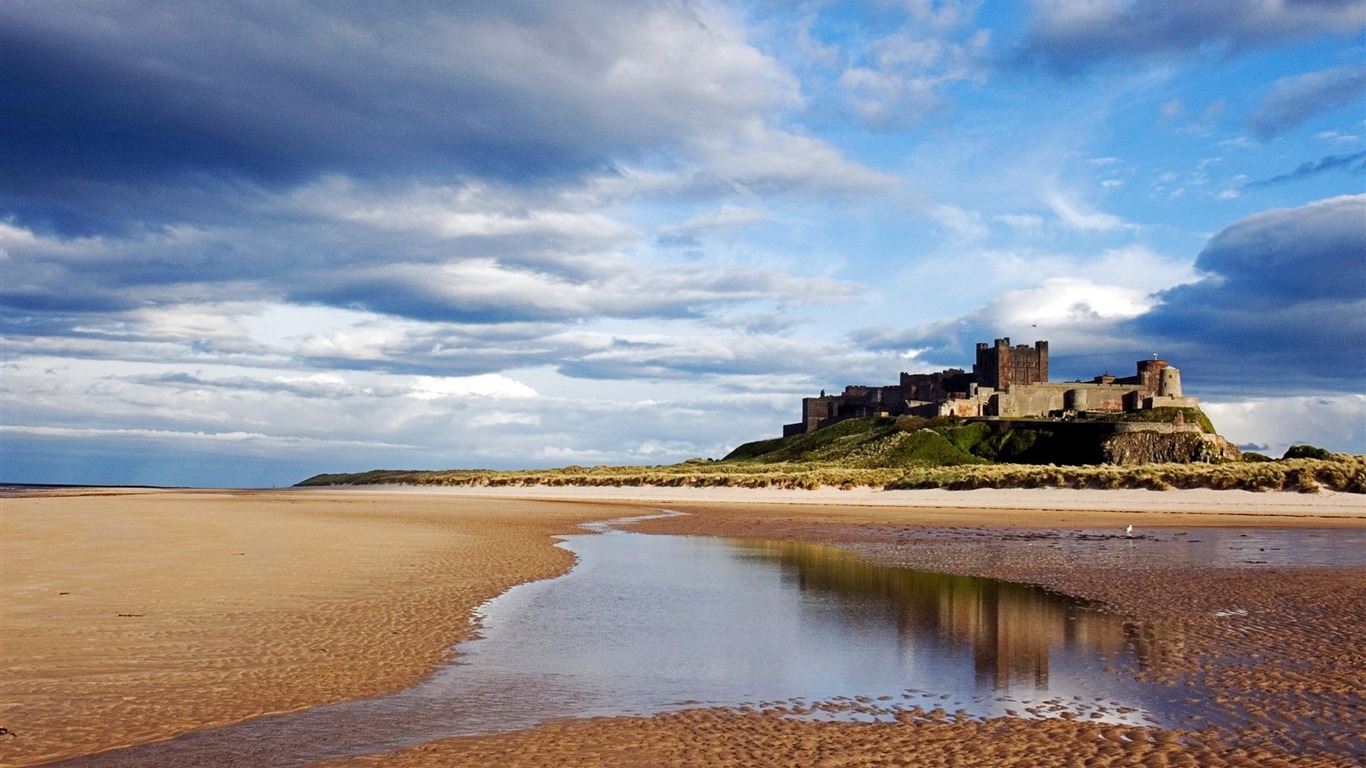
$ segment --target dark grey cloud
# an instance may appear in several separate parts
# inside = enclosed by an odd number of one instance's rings
[[[1366,151],[1346,155],[1332,155],[1324,157],[1317,161],[1304,162],[1293,171],[1273,177],[1248,183],[1242,188],[1253,189],[1274,186],[1315,176],[1328,171],[1339,170],[1354,173],[1361,173],[1366,170]]]
[[[1366,98],[1366,66],[1346,66],[1279,79],[1276,81],[1256,112],[1248,116],[1247,122],[1260,139],[1267,140],[1290,131],[1317,115],[1348,105],[1356,105],[1358,118]]]
[[[332,383],[306,378],[266,380],[241,376],[219,378],[215,379],[184,372],[121,377],[111,377],[147,386],[165,387],[181,391],[212,389],[216,390],[261,393],[285,393],[305,399],[348,397],[360,394]]]
[[[566,205],[553,194],[488,192],[488,184],[463,189],[352,196],[328,189],[273,196],[274,209],[223,227],[180,226],[142,229],[129,235],[74,238],[41,235],[0,222],[0,248],[6,255],[6,281],[0,285],[0,321],[10,333],[83,336],[81,329],[118,322],[117,314],[177,305],[278,302],[335,306],[441,323],[576,322],[592,318],[701,318],[722,307],[753,302],[794,305],[844,299],[858,291],[851,282],[731,265],[642,266],[623,254],[621,247],[641,236],[606,215]],[[332,208],[319,208],[317,197],[326,197]]]
[[[604,256],[598,273],[587,279],[568,279],[533,269],[520,269],[484,259],[435,266],[400,264],[353,271],[334,278],[317,274],[310,285],[301,280],[284,298],[295,303],[316,303],[357,308],[397,316],[438,322],[491,323],[585,320],[600,317],[627,318],[701,318],[709,308],[755,301],[806,303],[830,301],[854,295],[860,288],[846,281],[789,276],[772,270],[729,267],[706,269],[657,267],[648,271],[621,258]]]
[[[1298,394],[1360,392],[1366,370],[1366,194],[1331,198],[1296,208],[1264,211],[1233,223],[1210,239],[1195,261],[1201,279],[1150,296],[1153,309],[1131,318],[1101,318],[1083,306],[1066,320],[1037,326],[1010,321],[1011,313],[1000,311],[1005,295],[968,314],[904,329],[883,326],[858,330],[850,335],[851,346],[883,352],[918,352],[911,364],[919,369],[972,365],[974,343],[1008,335],[1015,344],[1042,338],[1051,341],[1051,372],[1056,380],[1132,371],[1133,362],[1156,353],[1180,368],[1194,395],[1220,398]],[[1046,298],[1047,285],[1025,293]]]
[[[663,146],[679,147],[690,134],[722,131],[794,96],[795,87],[778,68],[724,28],[710,27],[681,3],[590,0],[565,3],[521,2],[318,3],[301,0],[169,4],[148,0],[108,3],[74,0],[13,0],[0,5],[0,137],[8,158],[0,169],[0,205],[30,220],[87,231],[119,224],[107,198],[115,190],[124,204],[173,204],[177,196],[159,197],[159,190],[217,184],[292,186],[332,172],[371,180],[467,174],[513,181],[574,175]],[[703,62],[686,73],[673,65],[684,54]]]
[[[1359,391],[1366,372],[1366,247],[1366,195],[1331,198],[1297,208],[1265,211],[1238,221],[1214,236],[1197,258],[1196,266],[1204,278],[1160,293],[1161,305],[1132,323],[1133,332],[1155,344],[1179,351],[1201,378],[1260,394],[1276,392]]]
[[[808,184],[825,192],[884,186],[887,178],[846,159],[822,140],[772,127],[770,118],[798,99],[796,83],[727,19],[671,0],[483,3],[431,1],[386,8],[363,2],[166,3],[14,0],[0,5],[0,133],[7,160],[0,167],[0,252],[7,259],[0,289],[0,324],[6,332],[78,355],[99,355],[94,341],[109,340],[136,357],[160,343],[209,345],[223,353],[242,339],[189,340],[143,324],[144,310],[243,303],[329,305],[442,324],[574,323],[594,318],[706,318],[741,303],[796,304],[849,296],[850,283],[718,264],[646,268],[625,255],[648,237],[602,211],[642,196],[728,197],[738,190],[778,192]],[[715,228],[759,220],[755,211],[725,208],[690,225]],[[628,169],[642,155],[648,171]]]
[[[1105,61],[1160,55],[1186,55],[1211,46],[1221,46],[1237,51],[1324,35],[1348,36],[1366,26],[1366,3],[1359,0],[1289,0],[1271,3],[1254,0],[1136,0],[1124,3],[1083,0],[1055,0],[1039,4],[1025,40],[1017,54],[1021,60],[1039,62],[1059,72],[1075,72]]]

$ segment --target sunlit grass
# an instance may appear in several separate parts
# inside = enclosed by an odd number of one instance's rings
[[[300,485],[352,485],[397,484],[447,486],[598,486],[723,487],[801,489],[828,487],[891,489],[945,488],[952,489],[999,488],[1055,488],[1138,489],[1205,488],[1228,490],[1317,492],[1321,489],[1366,494],[1366,456],[1337,454],[1329,459],[1293,459],[1263,462],[1230,462],[1214,464],[1153,464],[1141,466],[1088,465],[1070,466],[1003,464],[976,464],[912,467],[858,467],[836,462],[793,461],[789,462],[717,461],[694,460],[675,465],[567,467],[558,469],[505,471],[483,470],[413,471],[380,470],[348,475],[320,475]]]
[[[417,471],[378,470],[350,475],[320,475],[300,485],[399,484],[451,486],[632,486],[815,489],[820,487],[894,489],[1054,488],[1140,489],[1201,488],[1229,490],[1317,492],[1322,489],[1366,494],[1366,456],[1334,454],[1308,446],[1296,446],[1281,460],[1199,462],[1121,466],[1109,464],[1044,464],[992,463],[997,456],[1025,456],[1038,431],[1010,429],[998,433],[984,423],[961,425],[946,419],[904,417],[851,419],[810,433],[744,444],[720,461],[696,459],[665,466],[570,466],[556,469],[509,471],[477,470]],[[1204,418],[1194,408],[1189,418]]]

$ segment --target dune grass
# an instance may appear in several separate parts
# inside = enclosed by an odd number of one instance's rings
[[[864,487],[893,489],[946,488],[950,489],[1058,487],[1062,488],[1141,489],[1204,488],[1227,490],[1318,492],[1322,489],[1366,494],[1366,456],[1335,454],[1330,459],[1293,459],[1264,462],[1231,462],[1215,464],[1155,464],[1133,467],[1106,465],[1063,466],[1008,464],[958,464],[942,466],[880,467],[853,467],[834,462],[693,461],[663,466],[604,466],[512,471],[476,470],[415,471],[379,470],[355,474],[325,474],[303,481],[301,486],[398,484],[446,486],[600,486],[727,487],[805,489],[824,487]]]
[[[448,470],[438,471],[376,470],[354,474],[322,474],[301,482],[301,486],[398,484],[449,486],[602,486],[735,487],[797,489],[869,487],[891,489],[944,488],[1197,488],[1316,492],[1322,489],[1366,494],[1366,457],[1332,453],[1299,445],[1282,460],[1236,461],[1119,466],[1104,464],[1069,465],[1001,463],[997,460],[1037,455],[1034,442],[1051,439],[1051,435],[1025,430],[993,430],[984,423],[955,424],[949,420],[906,417],[850,419],[810,433],[744,444],[719,461],[696,459],[664,466],[574,466],[541,470]]]

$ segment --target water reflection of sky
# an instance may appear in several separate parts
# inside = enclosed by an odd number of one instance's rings
[[[484,639],[467,646],[469,665],[533,675],[576,674],[585,688],[602,690],[614,709],[652,712],[680,701],[726,704],[805,697],[900,695],[911,689],[970,696],[1011,684],[1008,672],[1012,663],[1030,683],[1028,690],[1047,686],[1048,641],[1032,642],[1044,613],[1061,655],[1088,649],[1060,647],[1071,622],[1108,623],[1111,651],[1123,647],[1121,622],[1042,591],[1007,584],[1003,595],[996,582],[886,569],[831,548],[612,534],[569,543],[588,567],[561,583],[515,591],[491,607]],[[1003,635],[995,631],[1003,620],[1012,625]],[[901,574],[900,578],[878,579],[879,572]],[[986,633],[979,644],[971,643],[973,632]]]
[[[1165,564],[1207,567],[1366,567],[1366,530],[1358,528],[1162,528],[1136,528],[1130,536],[1121,529],[1093,530],[965,529],[926,529],[925,536],[948,535],[958,544],[975,544],[987,550],[1026,547],[1060,550],[1069,562],[1115,566],[1159,560]]]
[[[458,646],[459,660],[413,689],[385,697],[259,719],[158,744],[74,761],[72,765],[294,765],[322,758],[387,751],[447,736],[520,728],[555,718],[650,713],[699,704],[724,705],[865,696],[891,704],[961,709],[978,716],[1057,711],[1058,699],[1113,720],[1167,724],[1190,712],[1192,691],[1169,691],[1137,683],[1124,670],[1163,650],[1162,638],[1141,636],[1142,629],[1075,599],[1031,586],[879,566],[841,549],[796,543],[730,541],[614,532],[568,537],[563,545],[580,558],[574,570],[560,578],[516,587],[483,607],[483,636]],[[1266,543],[1233,533],[1210,544],[1267,549]]]

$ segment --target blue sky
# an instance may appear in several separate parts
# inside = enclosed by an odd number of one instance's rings
[[[1029,2],[417,2],[159,3],[8,0],[0,14],[0,481],[274,486],[324,471],[669,462],[723,453],[797,418],[801,396],[850,384],[895,383],[898,372],[969,365],[975,341],[1050,339],[1055,380],[1126,371],[1155,352],[1172,362],[1228,438],[1276,455],[1296,441],[1366,453],[1366,1],[1044,0]]]

